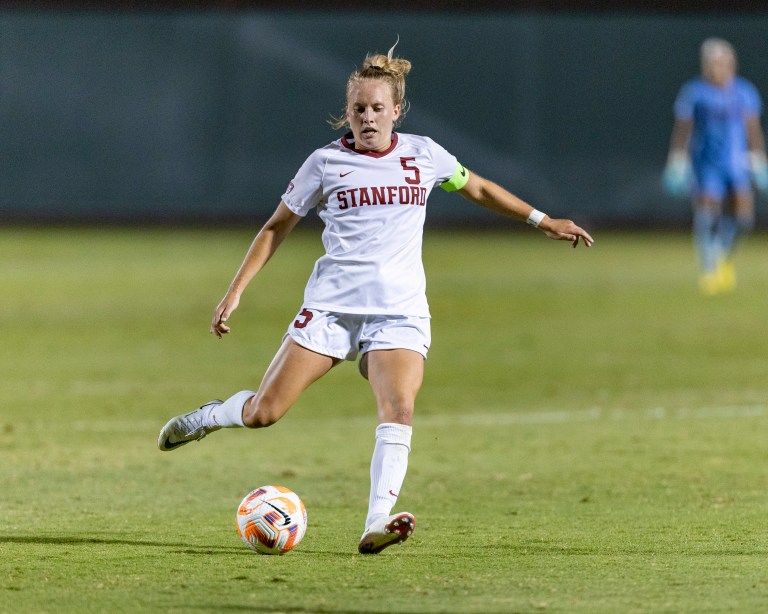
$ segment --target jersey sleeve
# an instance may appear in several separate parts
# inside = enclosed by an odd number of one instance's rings
[[[459,164],[457,158],[431,139],[425,137],[429,145],[430,153],[434,167],[435,175],[435,185],[440,185],[452,178]]]
[[[305,161],[287,187],[285,192],[282,196],[282,200],[292,212],[303,217],[319,204],[322,197],[322,181],[325,168],[326,157],[321,150],[315,150]]]
[[[674,104],[674,114],[676,119],[685,120],[693,119],[695,99],[695,87],[693,83],[689,82],[684,85],[680,90]]]

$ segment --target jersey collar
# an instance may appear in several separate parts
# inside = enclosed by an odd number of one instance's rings
[[[374,151],[363,151],[355,150],[354,145],[354,136],[352,132],[349,132],[341,138],[342,145],[358,154],[376,158],[380,158],[386,156],[394,150],[398,143],[398,134],[393,131],[392,138],[390,147],[385,150],[380,152]]]

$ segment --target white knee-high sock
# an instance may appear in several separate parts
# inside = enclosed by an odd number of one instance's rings
[[[370,468],[371,485],[368,514],[366,520],[365,528],[369,527],[373,521],[382,516],[388,516],[395,504],[406,474],[411,443],[412,427],[407,425],[392,423],[382,423],[376,429],[376,441]]]
[[[216,426],[224,428],[231,427],[244,427],[242,415],[243,408],[246,401],[256,393],[249,390],[244,390],[235,394],[219,405],[214,405],[209,411],[207,418],[208,426]]]

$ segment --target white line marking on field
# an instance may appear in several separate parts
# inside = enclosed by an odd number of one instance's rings
[[[658,407],[638,410],[593,408],[585,410],[568,410],[521,412],[494,412],[472,413],[460,415],[444,415],[416,416],[413,423],[434,426],[458,424],[470,426],[474,425],[483,426],[525,424],[559,424],[583,422],[645,420],[669,420],[730,419],[753,417],[764,417],[768,415],[768,405],[762,404],[753,405],[691,408],[670,408]]]
[[[584,410],[533,411],[527,412],[491,411],[461,414],[415,415],[414,426],[500,426],[520,424],[544,425],[607,421],[670,420],[725,420],[751,418],[763,418],[768,416],[768,404],[755,404],[714,407],[688,408],[684,407],[674,408],[657,407],[644,409],[625,409],[621,408],[607,409],[597,407]],[[141,432],[158,430],[165,424],[165,419],[151,420],[147,419],[131,420],[121,419],[77,420],[68,423],[73,432],[105,433],[125,431]],[[359,427],[374,424],[375,415],[346,417],[342,416],[307,416],[297,411],[293,416],[297,422],[318,422],[340,428],[352,425]],[[22,431],[32,430],[45,427],[48,423],[34,422],[17,422],[14,426]],[[290,414],[282,421],[291,421]]]

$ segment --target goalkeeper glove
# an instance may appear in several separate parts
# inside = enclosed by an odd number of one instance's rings
[[[683,197],[689,195],[692,187],[692,173],[690,161],[688,157],[685,153],[675,153],[670,156],[662,177],[662,183],[665,191],[670,195],[676,197]]]
[[[750,170],[755,187],[763,194],[768,194],[768,162],[765,153],[757,151],[754,151],[749,153],[750,166]]]

